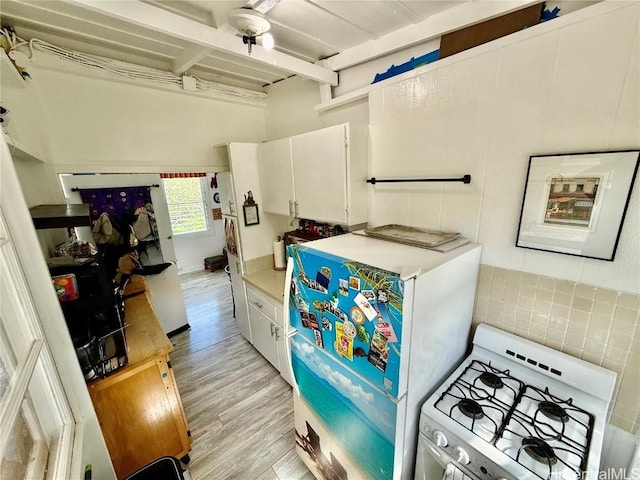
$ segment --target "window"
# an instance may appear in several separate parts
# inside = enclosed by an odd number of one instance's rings
[[[44,338],[36,307],[29,292],[22,269],[0,208],[0,296],[3,300],[0,304],[0,425],[0,479],[22,479],[69,478],[69,456],[73,451],[74,419],[53,365],[53,360]]]
[[[206,203],[202,179],[207,177],[191,177],[187,178],[164,178],[163,182],[173,234],[176,235],[201,232],[206,232],[209,228],[209,223],[207,213],[208,209]]]

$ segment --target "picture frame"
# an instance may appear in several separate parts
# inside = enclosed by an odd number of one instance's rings
[[[245,226],[255,225],[259,224],[259,215],[258,206],[257,202],[252,204],[247,204],[243,205],[244,222]]]
[[[530,156],[516,241],[517,247],[609,261],[614,260],[640,160],[640,150],[622,150],[581,153],[534,155]]]

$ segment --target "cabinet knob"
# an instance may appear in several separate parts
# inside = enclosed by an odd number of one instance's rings
[[[271,336],[273,337],[275,332],[274,331],[274,325],[272,322],[270,325]]]
[[[293,203],[293,201],[291,200],[289,200],[289,216],[294,216]]]
[[[298,217],[298,203],[296,200],[294,203],[294,216],[297,217]]]
[[[260,309],[264,308],[263,307],[263,304],[262,304],[257,301],[255,301],[253,302],[256,307]]]

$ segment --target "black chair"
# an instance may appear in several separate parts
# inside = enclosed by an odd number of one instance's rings
[[[124,479],[125,480],[184,480],[184,477],[180,461],[174,457],[168,456],[163,456],[144,466]]]

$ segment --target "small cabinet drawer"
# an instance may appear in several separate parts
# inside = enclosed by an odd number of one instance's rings
[[[254,307],[260,311],[270,319],[272,320],[276,320],[276,308],[274,304],[262,294],[251,288],[247,285],[247,304]]]

